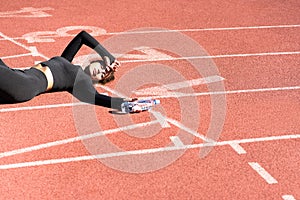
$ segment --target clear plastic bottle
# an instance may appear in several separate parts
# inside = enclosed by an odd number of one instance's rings
[[[153,107],[159,104],[160,104],[160,100],[156,99],[142,99],[131,102],[124,102],[121,106],[123,114],[124,113],[137,113],[150,110]]]

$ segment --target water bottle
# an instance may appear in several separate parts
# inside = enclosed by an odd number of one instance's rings
[[[122,112],[125,113],[137,113],[150,110],[153,107],[159,104],[160,104],[160,100],[156,99],[141,99],[131,102],[126,102],[122,103],[121,108]]]

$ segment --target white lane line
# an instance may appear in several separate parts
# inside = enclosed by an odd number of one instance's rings
[[[47,148],[61,145],[71,143],[78,141],[85,140],[114,133],[123,131],[128,130],[135,129],[140,127],[144,127],[158,123],[158,121],[151,121],[149,122],[141,123],[113,129],[98,132],[80,136],[75,137],[56,141],[46,143],[28,147],[23,148],[9,151],[0,153],[0,158],[2,158],[20,154],[39,150]]]
[[[5,60],[3,59],[8,59],[22,57],[28,56],[32,56],[32,53],[27,53],[23,54],[19,54],[10,56],[4,56],[0,58],[2,59]],[[21,69],[23,69],[22,67]]]
[[[167,121],[190,134],[206,142],[212,143],[216,143],[217,142],[205,136],[189,128],[177,121],[173,119],[167,118],[163,116],[159,113],[162,116],[160,117],[155,117],[161,122]],[[230,143],[229,145],[239,154],[246,154],[246,151],[237,143]],[[180,139],[176,136],[172,137],[170,137],[170,138],[175,145],[176,146],[183,146],[183,144]],[[163,124],[162,127],[164,127]]]
[[[247,30],[256,29],[260,30],[267,29],[271,29],[292,28],[299,28],[300,26],[299,24],[281,24],[277,25],[270,25],[252,26],[222,27],[202,28],[179,29],[171,30],[166,29],[164,30],[146,30],[142,31],[112,32],[107,32],[97,36],[113,35],[128,34],[128,35],[135,34],[140,34],[157,33],[161,33],[182,32],[195,32],[216,31],[222,31],[243,30]],[[45,36],[41,36],[41,38],[54,38],[73,37],[77,35],[68,34],[70,35],[57,35]],[[18,40],[25,40],[25,38],[23,37],[15,37],[11,39]],[[5,38],[1,38],[0,41],[2,40],[6,40]]]
[[[33,106],[20,107],[4,108],[0,109],[0,113],[11,112],[26,111],[30,110],[47,109],[63,107],[68,107],[84,105],[90,105],[82,102],[78,102],[80,103],[71,103],[57,104],[49,105]]]
[[[121,93],[106,86],[100,84],[96,84],[96,87],[102,88],[102,89],[106,90],[106,91],[111,93],[121,98],[129,98],[127,96]]]
[[[291,86],[289,87],[284,87],[266,88],[249,89],[239,90],[220,91],[207,92],[195,93],[187,93],[169,92],[171,93],[167,95],[154,93],[150,94],[148,94],[148,96],[149,97],[162,99],[165,98],[171,98],[190,97],[201,96],[220,95],[234,94],[245,93],[251,93],[264,92],[277,91],[296,90],[300,89],[300,86]],[[151,96],[149,96],[149,95],[153,95]]]
[[[165,57],[167,56],[153,58],[149,59],[126,60],[120,60],[121,63],[131,63],[148,62],[167,61],[185,60],[202,59],[206,59],[223,58],[227,58],[244,57],[263,56],[268,56],[287,55],[299,55],[300,53],[300,51],[292,51],[290,52],[271,52],[255,53],[235,54],[214,55],[196,56],[178,57],[179,58],[171,57]],[[41,54],[39,52],[33,51],[30,55],[34,54],[36,56]],[[20,56],[17,55],[18,57],[27,55],[25,54],[20,54]],[[11,57],[2,57],[2,59],[6,59]],[[35,50],[28,47],[29,48],[28,50]]]
[[[225,58],[246,57],[250,57],[267,56],[289,55],[299,55],[300,53],[300,51],[291,51],[289,52],[271,52],[253,53],[237,54],[233,54],[215,55],[195,56],[178,57],[178,58],[173,57],[171,58],[161,58],[153,59],[129,60],[122,60],[119,62],[124,63],[133,63],[146,62],[163,61],[167,61],[186,60],[205,59]]]
[[[159,112],[154,111],[150,110],[149,112],[153,114],[156,119],[157,119],[160,124],[162,128],[169,128],[171,127],[164,116]]]
[[[254,138],[238,140],[225,141],[212,143],[193,144],[181,146],[174,146],[157,148],[149,149],[136,150],[130,151],[118,152],[95,155],[64,158],[60,159],[44,160],[28,162],[0,165],[0,169],[9,169],[25,167],[39,166],[44,165],[53,164],[57,164],[61,163],[81,161],[98,159],[115,157],[133,155],[137,155],[153,153],[172,151],[192,149],[211,146],[221,146],[228,145],[232,143],[247,143],[260,142],[277,140],[296,139],[300,139],[300,134],[295,134],[297,135],[291,135],[277,136],[261,138]],[[254,166],[256,165],[255,163]]]
[[[214,55],[196,56],[192,56],[180,57],[176,58],[174,57],[166,58],[165,56],[160,58],[147,59],[127,60],[120,60],[121,63],[131,63],[148,62],[167,61],[185,60],[204,59],[226,58],[245,57],[267,56],[289,55],[299,55],[300,53],[300,51],[290,51],[288,52],[269,52],[255,53],[235,54]],[[30,55],[33,53],[36,55],[36,52],[32,52]],[[48,60],[48,58],[44,56],[44,58]],[[8,59],[4,57],[3,57],[2,59]],[[20,56],[23,56],[23,54],[20,54]],[[29,50],[30,52],[30,48],[26,50]],[[41,55],[40,53],[37,54]],[[112,54],[117,54],[115,53],[114,53]],[[1,42],[1,38],[0,40]]]
[[[296,200],[293,195],[284,195],[282,196],[283,200]]]
[[[230,94],[249,93],[264,92],[277,91],[296,90],[300,89],[300,86],[294,86],[290,87],[283,87],[271,88],[251,89],[242,90],[222,91],[213,92],[195,93],[177,93],[174,95],[165,95],[159,96],[155,95],[151,98],[176,98],[192,96],[200,96],[219,95]],[[0,109],[0,113],[9,112],[13,112],[29,110],[42,109],[56,108],[61,107],[65,107],[76,106],[86,104],[84,103],[66,103],[62,104],[47,105],[39,106],[34,106],[20,107],[4,108]],[[112,93],[116,92],[114,91],[109,88],[105,86],[98,86],[100,87],[107,90]],[[151,96],[146,96],[150,98]]]
[[[182,130],[187,132],[188,133],[189,133],[194,136],[201,139],[202,140],[206,142],[214,143],[216,142],[199,133],[187,127],[181,123],[173,119],[169,118],[165,118],[168,122],[176,126]]]
[[[29,48],[32,54],[32,56],[37,57],[35,56],[40,56],[40,54],[35,46],[30,46],[27,48]]]
[[[273,177],[262,167],[261,166],[259,163],[255,162],[249,162],[249,164],[263,179],[269,184],[275,184],[279,182]]]
[[[241,146],[239,145],[241,144],[235,143],[231,143],[230,146],[239,154],[246,154],[247,153],[243,147]]]
[[[299,28],[300,26],[300,25],[295,24],[297,25],[273,25],[255,26],[247,26],[233,27],[215,28],[204,28],[186,29],[168,30],[149,30],[141,31],[123,32],[117,32],[105,33],[108,35],[130,34],[139,34],[156,33],[160,33],[179,32],[193,32],[212,31],[223,31],[240,30],[259,29],[267,29],[286,28]]]
[[[145,54],[146,55],[139,55],[143,58],[145,58],[145,57],[153,60],[161,58],[166,58],[170,59],[174,57],[171,56],[158,51],[155,49],[145,46],[141,46],[137,48],[133,48],[136,50],[141,52]],[[129,54],[134,56],[136,55],[134,54]],[[129,55],[127,54],[126,54],[124,55]],[[139,56],[138,54],[137,56]]]
[[[271,141],[282,140],[299,139],[300,139],[300,134],[293,134],[295,135],[290,135],[272,136],[267,137],[253,138],[243,139],[237,140],[225,141],[217,142],[217,145],[222,145],[235,143],[240,144],[247,143],[264,142]]]
[[[205,84],[214,83],[212,82],[217,82],[225,80],[223,77],[217,75],[213,76],[189,80],[175,83],[172,83],[160,86],[156,86],[138,90],[132,92],[138,95],[150,94],[157,93],[163,94],[164,93],[168,93],[168,90],[175,90],[184,88],[189,87]]]
[[[183,147],[184,145],[180,138],[177,136],[171,136],[170,139],[173,143],[175,146],[179,147]]]
[[[13,43],[31,52],[31,54],[36,56],[37,55],[44,58],[44,59],[48,60],[49,58],[46,56],[36,51],[32,48],[26,46],[20,43],[14,39],[9,37],[5,35],[1,32],[0,31],[0,36]]]
[[[42,11],[54,10],[54,9],[50,7],[38,8],[29,7],[25,7],[18,10],[12,11],[8,11],[0,12],[0,17],[6,17],[4,18],[13,17],[46,17],[53,16],[49,14]],[[29,13],[27,14],[22,14],[24,13]]]
[[[35,65],[41,63],[43,61],[34,61],[34,63]],[[30,67],[29,66],[29,68],[30,68]]]

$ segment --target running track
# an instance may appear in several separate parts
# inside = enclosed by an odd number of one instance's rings
[[[300,199],[300,146],[299,106],[300,94],[300,74],[299,70],[300,58],[300,3],[296,1],[181,1],[138,1],[104,2],[91,0],[87,2],[59,1],[40,2],[34,1],[19,2],[9,1],[1,3],[0,16],[2,27],[0,35],[0,56],[9,65],[16,68],[24,68],[60,53],[72,36],[52,34],[57,30],[65,27],[80,26],[99,27],[107,32],[96,37],[101,41],[128,30],[144,27],[158,27],[170,30],[177,30],[198,42],[209,54],[215,63],[224,79],[227,109],[225,122],[219,142],[209,155],[203,159],[199,159],[199,147],[191,147],[178,159],[162,169],[146,173],[128,173],[113,169],[92,158],[84,160],[82,156],[91,156],[80,139],[75,125],[72,98],[69,94],[63,93],[42,95],[29,102],[16,105],[0,105],[1,128],[0,133],[0,199],[290,199]],[[118,131],[107,136],[120,147],[130,150],[152,149],[165,145],[179,128],[169,121],[170,127],[166,127],[161,133],[149,139],[144,139],[128,136],[126,132]],[[201,125],[194,132],[204,133],[210,121],[209,96],[205,87],[194,87],[197,100],[201,109]],[[103,130],[113,130],[118,128],[107,109],[96,108],[96,112]],[[168,118],[180,121],[178,105],[168,98],[162,98],[162,105]],[[29,42],[22,35],[39,31],[49,31],[43,39],[52,39],[56,42]],[[153,62],[161,62],[177,68],[185,63],[180,60],[155,58]],[[118,75],[121,77],[138,63],[133,59],[128,59],[124,64]],[[149,114],[144,113],[132,116],[136,124],[149,122]],[[115,82],[104,88],[98,87],[100,92],[114,93]],[[201,146],[202,141],[197,137],[192,144]],[[181,146],[180,141],[173,138],[174,145]],[[141,134],[150,134],[145,127]],[[94,133],[92,126],[87,132]],[[198,78],[191,75],[190,79]],[[70,33],[75,34],[78,30]]]

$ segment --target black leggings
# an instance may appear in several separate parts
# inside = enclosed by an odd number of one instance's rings
[[[47,81],[43,73],[38,70],[33,68],[24,70],[10,69],[0,58],[0,103],[3,104],[14,103],[18,103],[27,101],[31,99],[37,95],[44,92],[47,87]]]

